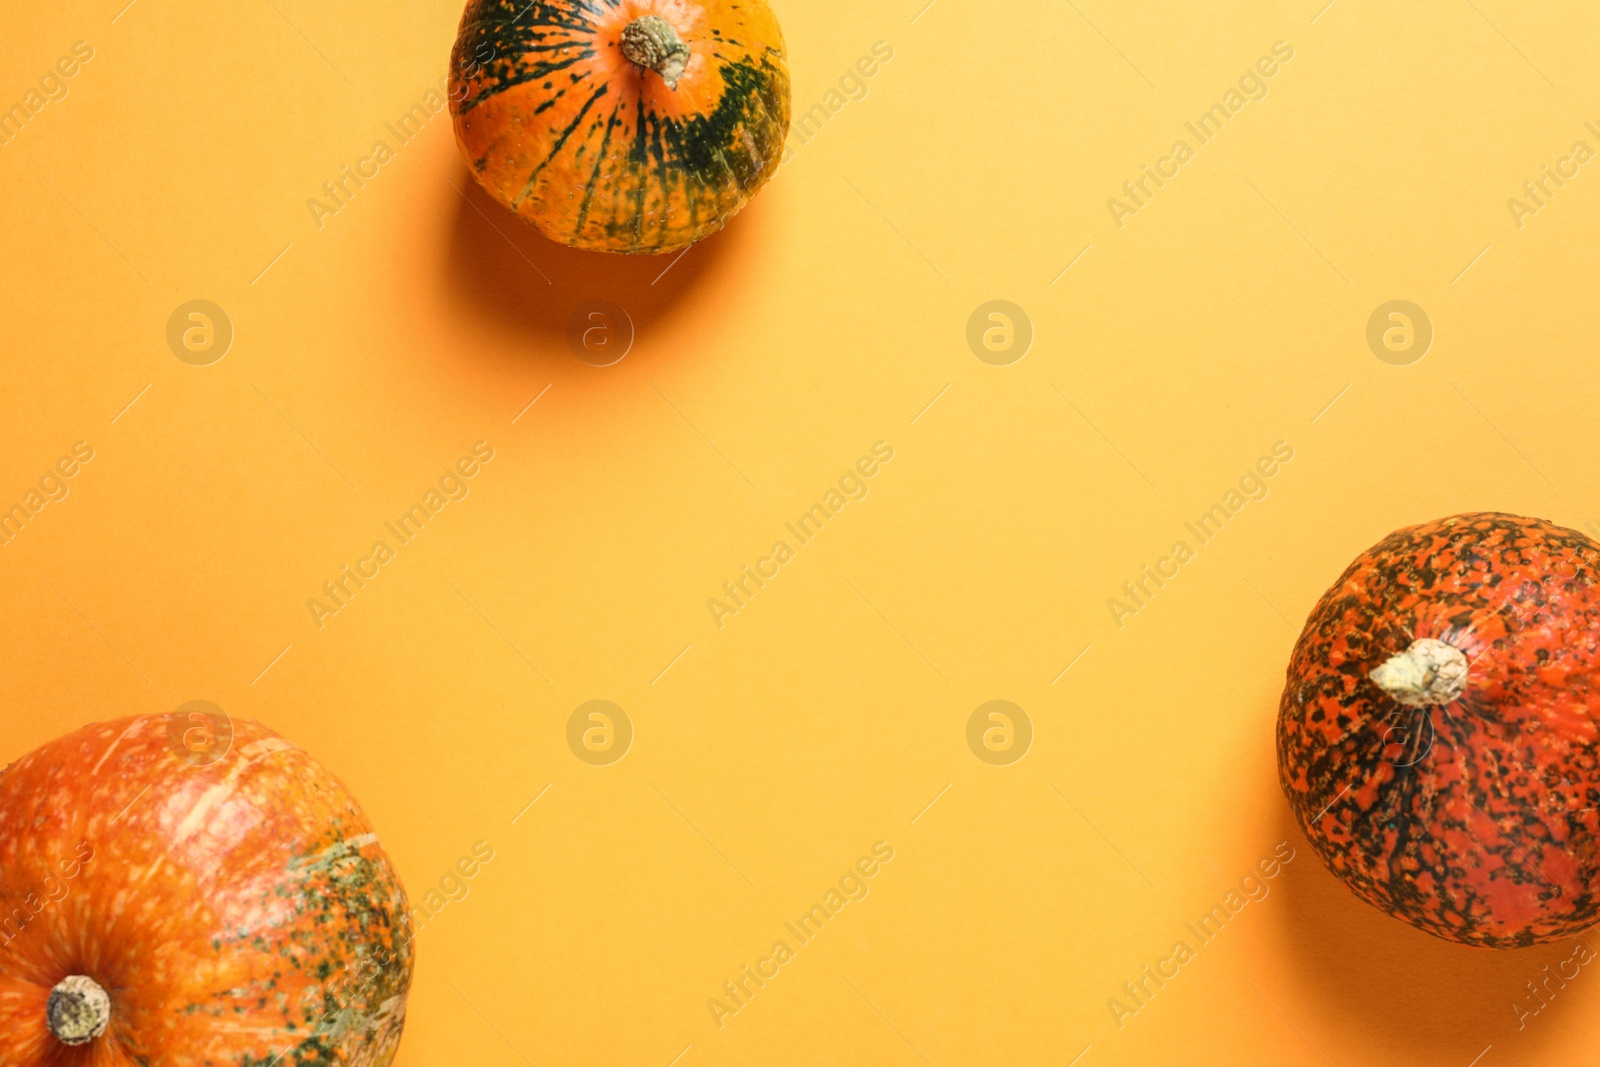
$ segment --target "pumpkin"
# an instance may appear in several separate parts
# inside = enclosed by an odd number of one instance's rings
[[[10,1067],[61,1065],[383,1067],[392,1061],[401,1035],[413,961],[406,896],[367,819],[342,785],[307,754],[258,723],[227,719],[219,713],[187,719],[150,715],[90,726],[43,746],[0,773],[0,1063]]]
[[[743,207],[778,168],[790,117],[790,88],[781,29],[765,0],[469,0],[452,54],[449,97],[458,146],[479,184],[554,241],[592,250],[657,253],[679,250],[707,236]]]
[[[1538,519],[1475,512],[1399,530],[1359,556],[1314,607],[1292,655],[1277,724],[1278,774],[1296,819],[1322,862],[1359,897],[1422,930],[1451,941],[1483,947],[1520,947],[1569,937],[1600,919],[1600,566],[1600,547],[1581,534]]]

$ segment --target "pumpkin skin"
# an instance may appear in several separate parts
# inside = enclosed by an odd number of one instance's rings
[[[557,242],[598,251],[662,253],[680,250],[712,233],[748,202],[778,168],[790,119],[791,97],[781,29],[764,0],[468,0],[452,55],[449,98],[458,145],[475,178],[491,195]],[[630,24],[652,16],[666,21],[689,50],[687,66],[671,88],[665,75],[626,58],[623,37]]]
[[[0,773],[0,925],[0,978],[0,1062],[10,1067],[145,1065],[149,1067],[384,1067],[392,1062],[400,1039],[413,960],[407,898],[366,817],[340,783],[304,752],[257,723],[233,719],[232,748],[215,764],[192,765],[169,748],[167,715],[94,724],[42,747]],[[67,1046],[46,1023],[51,988],[71,974],[88,976],[110,996],[109,1028],[86,1044]]]
[[[1362,899],[1444,940],[1505,949],[1558,940],[1590,927],[1600,915],[1600,689],[1600,547],[1581,534],[1541,520],[1476,512],[1398,530],[1358,557],[1315,607],[1292,655],[1276,728],[1280,781],[1302,830],[1327,867]],[[1467,670],[1458,695],[1445,703],[1403,704],[1369,675],[1418,639],[1432,639]]]

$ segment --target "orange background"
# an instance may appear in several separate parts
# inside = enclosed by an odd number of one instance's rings
[[[7,226],[0,289],[8,356],[0,370],[0,507],[18,502],[77,440],[95,456],[0,552],[1,761],[93,719],[169,711],[194,698],[267,722],[332,767],[363,801],[416,899],[482,840],[496,858],[424,928],[402,1064],[1441,1064],[1563,1064],[1588,1047],[1600,981],[1586,969],[1520,1031],[1512,1005],[1571,945],[1492,954],[1439,943],[1360,904],[1325,873],[1291,826],[1276,783],[1272,731],[1283,666],[1306,611],[1352,556],[1395,526],[1485,507],[1599,524],[1594,295],[1600,173],[1586,165],[1519,227],[1506,202],[1600,125],[1600,13],[1577,3],[1160,3],[780,5],[799,110],[829,113],[746,214],[675,263],[571,253],[543,241],[472,188],[442,114],[402,147],[384,130],[442,78],[459,10],[448,4],[321,5],[302,0],[72,0],[0,11],[0,104],[21,100],[78,40],[95,54],[0,153]],[[318,627],[306,605],[479,440],[496,456],[345,608]],[[706,604],[880,440],[895,458],[736,615],[717,628]],[[1120,629],[1106,605],[1279,440],[1295,458]],[[895,857],[721,1029],[706,1005],[879,840]],[[1297,857],[1120,1029],[1106,1004],[1285,840]],[[626,359],[598,369],[568,350],[568,317],[591,299],[622,305],[638,331]],[[1394,298],[1417,302],[1437,332],[1425,359],[1394,367],[1367,348],[1368,316]],[[594,698],[622,706],[635,734],[621,762],[592,767],[566,746],[567,717]],[[997,297],[1022,306],[1036,334],[1024,358],[995,367],[967,349],[968,316]],[[220,362],[190,366],[167,347],[168,316],[194,298],[223,307],[236,336]],[[1035,735],[1021,762],[995,767],[967,748],[968,716],[994,698],[1021,706]],[[1281,40],[1294,54],[1207,145],[1184,130]],[[320,229],[305,203],[382,137],[396,156]],[[1119,228],[1106,202],[1182,137],[1196,154]],[[879,40],[894,50],[858,99],[827,95]]]

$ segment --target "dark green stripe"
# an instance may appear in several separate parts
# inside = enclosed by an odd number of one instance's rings
[[[523,190],[512,202],[513,208],[517,207],[530,193],[540,173],[559,153],[571,136],[581,124],[594,104],[609,92],[609,85],[601,85],[589,98],[572,122],[564,131],[545,158],[534,169],[527,181]]]
[[[618,117],[622,106],[620,102],[613,110],[607,124],[605,134],[597,152],[595,167],[587,184],[574,229],[574,236],[581,233],[592,201],[601,172],[606,161],[606,154],[613,131],[620,123]]]

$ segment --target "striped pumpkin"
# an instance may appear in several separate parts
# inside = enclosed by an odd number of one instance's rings
[[[257,723],[149,716],[90,726],[45,745],[0,773],[0,1063],[10,1067],[85,1065],[386,1067],[393,1060],[401,1035],[413,964],[406,896],[370,824],[341,784],[305,753]]]
[[[613,252],[664,253],[684,248],[718,229],[749,201],[778,168],[790,118],[790,88],[781,29],[765,0],[469,0],[451,58],[450,103],[458,145],[475,178],[494,198],[528,220],[550,239],[576,247]]]

